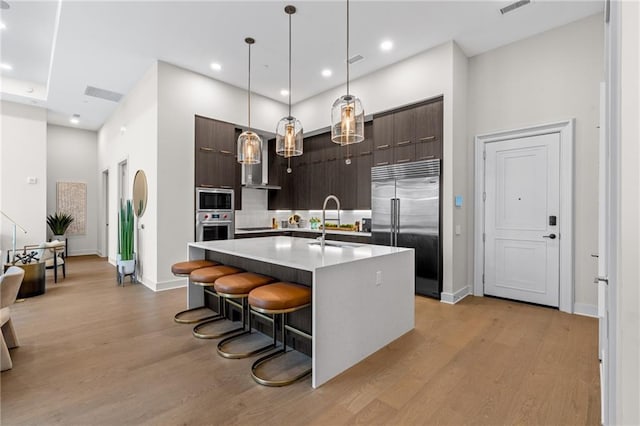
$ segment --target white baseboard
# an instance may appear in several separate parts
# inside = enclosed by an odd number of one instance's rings
[[[598,318],[598,313],[597,306],[595,305],[580,303],[574,303],[574,314],[591,317]]]
[[[465,286],[454,293],[442,292],[441,295],[441,302],[449,304],[456,304],[467,296],[471,294],[469,286]]]
[[[95,255],[99,255],[98,251],[89,249],[87,250],[75,250],[71,251],[66,255],[70,257],[72,256],[76,256]]]
[[[187,287],[188,283],[186,277],[157,283],[156,283],[155,287],[155,291],[164,291],[179,288]]]

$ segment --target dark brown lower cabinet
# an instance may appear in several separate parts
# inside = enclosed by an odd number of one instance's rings
[[[356,183],[357,187],[355,209],[361,209],[366,210],[371,209],[371,169],[373,160],[373,156],[371,152],[367,154],[362,154],[355,158],[354,159],[354,163],[356,171]]]

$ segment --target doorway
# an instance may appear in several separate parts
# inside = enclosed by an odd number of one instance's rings
[[[476,248],[474,294],[496,296],[555,307],[567,312],[573,312],[573,205],[572,201],[573,173],[573,120],[564,122],[484,135],[476,137]]]
[[[102,257],[108,257],[109,253],[109,190],[109,170],[107,169],[102,172],[102,195],[103,193],[102,202],[102,218],[100,222],[100,227],[101,251]]]

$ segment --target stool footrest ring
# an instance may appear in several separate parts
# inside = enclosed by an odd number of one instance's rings
[[[243,327],[236,328],[227,331],[214,333],[215,334],[200,332],[201,328],[209,324],[222,320],[227,320],[227,318],[223,316],[219,316],[218,318],[214,318],[200,323],[196,325],[193,329],[193,336],[202,339],[215,339],[244,330]]]
[[[305,377],[312,373],[312,369],[310,368],[290,378],[282,380],[274,380],[259,376],[256,372],[259,366],[271,360],[281,356],[287,353],[286,346],[283,345],[279,350],[260,358],[254,362],[251,368],[251,374],[253,379],[258,383],[265,386],[278,387],[289,385]]]
[[[174,322],[182,324],[193,324],[208,320],[215,318],[219,316],[219,314],[211,315],[207,315],[202,317],[196,318],[181,318],[183,315],[199,310],[206,308],[205,306],[198,307],[189,309],[176,313],[174,317]]]
[[[223,349],[226,344],[239,338],[246,335],[252,334],[250,330],[246,330],[236,335],[228,337],[220,341],[217,346],[217,350],[218,354],[226,358],[233,359],[241,359],[250,357],[267,351],[276,348],[276,345],[272,343],[246,352],[239,352],[235,353],[226,351]]]

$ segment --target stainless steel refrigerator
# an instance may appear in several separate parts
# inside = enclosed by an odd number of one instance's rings
[[[439,197],[440,177],[440,160],[429,160],[410,163],[375,167],[371,168],[372,194],[372,244],[415,248],[416,287],[415,293],[439,299],[442,289],[441,268],[440,231],[439,215],[440,209]]]

